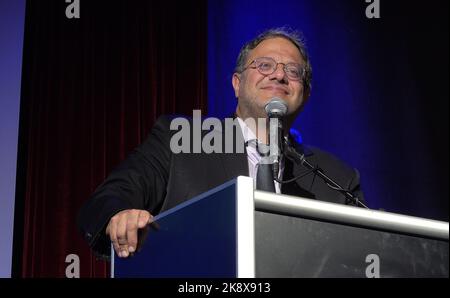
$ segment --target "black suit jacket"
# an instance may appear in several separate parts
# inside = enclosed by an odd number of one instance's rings
[[[248,176],[248,163],[246,153],[187,153],[173,154],[170,148],[170,139],[177,132],[170,130],[170,123],[173,117],[163,116],[157,120],[148,138],[128,156],[107,178],[96,190],[90,199],[85,202],[78,215],[77,224],[82,234],[96,254],[103,257],[108,257],[110,253],[110,240],[105,234],[105,229],[111,217],[119,211],[127,209],[147,209],[154,215],[171,208],[210,189],[220,185],[241,175]],[[353,191],[362,201],[363,195],[360,189],[358,171],[351,168],[330,154],[315,148],[308,148],[296,143],[296,148],[300,153],[304,154],[309,162],[320,167],[327,174],[343,187]],[[283,194],[299,196],[337,203],[346,203],[345,197],[336,191],[331,189],[318,177],[312,173],[299,180],[282,186],[281,190]],[[283,179],[286,180],[301,175],[307,171],[304,167],[286,159]],[[244,139],[238,127],[233,133],[236,138]],[[222,130],[213,132],[223,136]]]

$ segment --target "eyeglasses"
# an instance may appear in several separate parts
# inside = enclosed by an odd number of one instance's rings
[[[266,75],[270,75],[274,73],[278,67],[279,64],[283,64],[283,69],[289,79],[295,81],[299,81],[304,79],[306,71],[301,65],[297,63],[277,63],[273,58],[267,57],[260,57],[252,61],[243,71],[249,68],[257,69],[261,74]]]

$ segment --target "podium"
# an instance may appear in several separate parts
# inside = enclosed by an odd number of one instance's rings
[[[239,177],[156,216],[155,221],[141,237],[146,238],[139,251],[132,257],[124,259],[118,258],[112,249],[111,277],[117,278],[130,277],[227,278],[328,277],[448,277],[449,224],[444,222],[360,208],[277,194],[254,191],[252,178]]]

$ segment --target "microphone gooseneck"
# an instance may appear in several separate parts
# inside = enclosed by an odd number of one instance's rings
[[[305,158],[304,154],[300,154],[292,145],[287,138],[284,140],[285,144],[285,150],[284,152],[285,156],[308,169],[309,173],[313,172],[323,180],[327,186],[339,192],[345,196],[347,201],[353,203],[354,205],[369,209],[364,203],[360,201],[358,197],[353,194],[350,190],[345,189],[332,179],[323,172],[323,170],[316,166],[314,166],[309,162]],[[296,180],[301,178],[304,176],[299,176],[301,177],[296,177],[291,180]]]

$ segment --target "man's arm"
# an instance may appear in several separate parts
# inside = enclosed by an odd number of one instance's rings
[[[133,245],[135,241],[134,232],[141,226],[140,222],[145,222],[144,226],[152,220],[149,212],[158,213],[166,194],[166,187],[169,174],[168,171],[171,159],[170,142],[170,121],[168,117],[163,116],[158,119],[146,140],[137,148],[116,168],[110,174],[107,178],[96,190],[89,200],[84,203],[78,215],[77,224],[84,237],[97,255],[107,258],[110,254],[110,246],[111,240],[115,240],[114,247],[118,249],[120,245],[125,246],[129,237]]]

